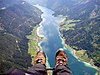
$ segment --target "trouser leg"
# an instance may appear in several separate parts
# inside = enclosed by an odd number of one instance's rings
[[[47,75],[46,66],[39,63],[40,64],[37,64],[32,67],[28,69],[28,71],[33,73],[35,75]]]
[[[25,75],[25,72],[22,70],[17,69],[13,68],[12,68],[9,70],[4,74],[2,75]]]
[[[60,65],[58,66],[57,66],[53,72],[53,75],[72,75],[72,73],[67,66]]]

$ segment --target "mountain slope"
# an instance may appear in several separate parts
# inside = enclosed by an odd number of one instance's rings
[[[27,69],[30,65],[31,67],[31,58],[29,54],[28,53],[28,39],[25,37],[30,34],[31,34],[31,32],[34,27],[35,26],[41,22],[41,17],[40,17],[42,12],[38,9],[21,0],[0,0],[0,73],[2,73],[8,70],[9,68],[14,67],[15,67],[23,69]]]
[[[98,55],[100,52],[100,25],[99,27],[100,23],[100,9],[99,0],[85,0],[87,1],[83,1],[80,3],[75,5],[75,7],[71,8],[70,11],[66,12],[67,16],[68,16],[66,20],[65,20],[63,24],[61,24],[61,28],[64,27],[68,28],[69,24],[70,26],[70,27],[69,30],[63,29],[62,31],[61,29],[61,33],[63,34],[63,36],[66,40],[65,42],[73,48],[77,50],[82,50],[80,49],[86,50],[89,57],[92,58],[95,63],[96,64],[100,64],[100,55]],[[80,20],[75,22],[69,22],[68,24],[68,20],[71,20],[69,19],[76,20]],[[72,26],[70,25],[74,24],[74,26]]]

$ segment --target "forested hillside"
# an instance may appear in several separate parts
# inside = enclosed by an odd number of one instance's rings
[[[14,67],[22,69],[27,69],[30,65],[31,67],[31,57],[28,53],[28,39],[25,37],[30,34],[31,34],[32,29],[33,31],[34,26],[35,26],[41,22],[41,17],[40,17],[42,12],[38,9],[37,8],[30,5],[24,1],[20,0],[0,0],[0,74],[4,73],[3,72],[8,70],[9,68]]]
[[[66,44],[70,45],[70,46],[76,50],[83,50],[81,49],[85,50],[89,57],[93,59],[95,65],[100,66],[97,64],[100,64],[100,57],[99,59],[100,55],[100,4],[99,6],[100,1],[98,0],[86,0],[84,1],[83,1],[77,4],[73,7],[69,10],[71,11],[66,12],[67,18],[63,21],[62,25],[61,23],[61,29],[60,30],[63,35],[63,36],[66,40],[65,39]],[[74,20],[75,21],[70,21],[70,20]],[[66,28],[62,29],[64,27]]]

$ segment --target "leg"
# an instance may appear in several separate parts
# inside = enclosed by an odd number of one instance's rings
[[[27,70],[35,75],[47,75],[46,66],[45,67],[46,61],[46,57],[44,53],[45,52],[39,51],[36,55],[34,63],[34,64],[35,65]]]
[[[47,75],[45,63],[46,63],[46,56],[44,52],[43,51],[39,51],[36,55],[34,63],[34,66],[29,69],[27,70],[29,71],[26,71],[18,69],[13,69],[15,68],[10,69],[7,73],[4,74],[7,75]]]
[[[46,69],[45,65],[39,64],[37,64],[35,65],[29,69],[28,70],[28,71],[18,69],[12,68],[3,75],[47,75]]]
[[[67,66],[60,65],[58,66],[57,66],[53,73],[53,75],[72,75],[72,73]]]
[[[25,72],[22,70],[17,69],[13,68],[9,69],[4,75],[25,75]]]
[[[45,65],[38,63],[40,64],[37,64],[27,70],[28,71],[36,75],[47,75],[46,69]]]
[[[59,49],[57,53],[56,54],[56,63],[55,67],[56,67],[53,73],[53,75],[72,75],[72,73],[68,67],[67,64],[68,66],[68,59],[64,50],[63,49]]]

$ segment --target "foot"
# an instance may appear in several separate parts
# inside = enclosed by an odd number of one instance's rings
[[[46,57],[45,53],[41,50],[37,52],[34,62],[34,64],[36,64],[40,63],[45,65],[46,63]]]
[[[65,52],[61,47],[56,54],[56,66],[63,65],[67,65],[68,63],[68,59]]]

